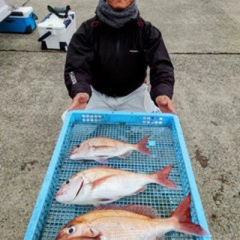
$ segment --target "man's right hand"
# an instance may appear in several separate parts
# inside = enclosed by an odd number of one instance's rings
[[[87,103],[89,99],[89,94],[85,93],[78,93],[73,99],[71,104],[69,108],[68,107],[68,111],[75,110],[84,110],[86,107]]]

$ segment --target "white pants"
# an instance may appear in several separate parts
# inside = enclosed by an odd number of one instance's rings
[[[85,109],[86,110],[112,111],[133,112],[154,112],[159,113],[161,112],[159,108],[157,108],[151,98],[146,84],[144,83],[138,88],[134,91],[128,95],[123,97],[110,97],[106,95],[99,92],[92,88],[92,95]]]

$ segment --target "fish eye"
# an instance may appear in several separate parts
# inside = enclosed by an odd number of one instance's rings
[[[71,182],[68,180],[64,183],[69,184]]]
[[[75,147],[79,148],[80,146],[80,144],[79,144]]]
[[[76,228],[73,226],[72,226],[67,229],[69,230],[67,230],[69,234],[71,234],[75,232]]]

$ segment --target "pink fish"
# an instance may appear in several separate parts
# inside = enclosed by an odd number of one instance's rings
[[[75,175],[69,180],[65,183],[64,183],[60,189],[56,194],[56,201],[63,203],[83,205],[87,205],[91,204],[96,206],[113,202],[123,197],[128,196],[134,195],[143,191],[146,189],[146,185],[152,183],[158,184],[169,188],[178,189],[177,185],[168,178],[173,165],[170,165],[156,172],[149,174],[141,174],[133,172],[127,171],[106,167],[96,167],[90,168],[79,173]]]
[[[168,218],[159,218],[157,211],[149,207],[136,205],[122,206],[107,206],[99,208],[75,218],[67,224],[59,232],[56,240],[85,240],[89,239],[102,240],[160,240],[167,232],[174,231],[199,236],[206,236],[210,234],[199,225],[195,224],[190,221],[190,193]]]
[[[106,164],[108,158],[117,157],[126,157],[130,155],[133,150],[134,152],[134,150],[147,155],[150,156],[151,154],[149,150],[148,150],[146,146],[149,136],[146,136],[136,144],[132,144],[117,140],[109,138],[103,137],[97,137],[89,139],[83,142],[73,150],[70,156],[70,159],[75,160],[94,160],[100,163],[102,163]]]

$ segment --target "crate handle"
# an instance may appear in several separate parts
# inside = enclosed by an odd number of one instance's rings
[[[66,8],[61,8],[51,7],[49,4],[47,7],[49,11],[50,12],[54,14],[60,18],[66,18],[68,17],[68,13],[70,9],[70,6],[68,5],[67,4]]]
[[[40,42],[47,38],[47,37],[51,35],[51,31],[49,31],[47,32],[37,40]]]

